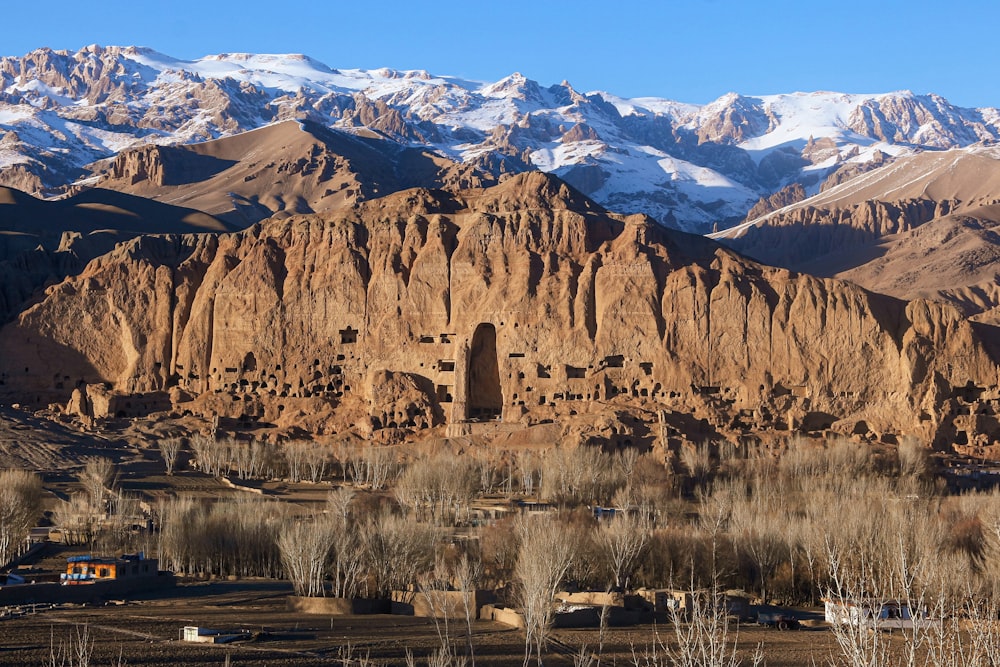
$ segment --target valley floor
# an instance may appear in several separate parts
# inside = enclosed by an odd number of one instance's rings
[[[218,665],[249,666],[301,666],[340,663],[349,654],[356,658],[368,656],[378,665],[403,665],[407,648],[424,664],[428,653],[439,646],[437,630],[431,619],[389,615],[327,617],[286,611],[285,598],[291,591],[286,582],[240,581],[181,585],[167,597],[152,598],[120,605],[85,606],[40,610],[0,621],[0,666],[50,665],[50,654],[74,642],[85,627],[94,646],[90,664],[165,667],[169,665]],[[758,644],[763,646],[767,666],[774,667],[825,663],[837,647],[832,632],[822,627],[782,632],[749,624],[738,627],[739,654],[748,656]],[[670,643],[673,627],[645,625],[626,628],[610,628],[605,633],[602,663],[619,665],[644,664],[657,638]],[[520,664],[523,658],[523,632],[498,623],[477,621],[474,626],[475,664],[485,666]],[[584,646],[595,654],[601,641],[597,629],[564,629],[555,631],[545,662],[549,665],[573,665],[573,654]],[[219,629],[246,629],[261,635],[251,643],[223,645],[195,644],[179,641],[178,633],[188,624]],[[464,648],[464,624],[452,622],[448,629],[457,651]]]

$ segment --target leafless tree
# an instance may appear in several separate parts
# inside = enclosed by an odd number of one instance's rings
[[[929,450],[916,437],[906,436],[901,439],[897,448],[897,455],[899,463],[900,476],[918,479],[923,477],[927,474]]]
[[[35,523],[41,511],[42,486],[41,479],[32,472],[14,469],[0,471],[0,566],[4,565],[20,553],[31,528]]]
[[[162,438],[158,444],[161,456],[165,464],[166,473],[169,477],[173,475],[177,459],[183,443],[183,439],[178,437]]]
[[[284,526],[279,533],[277,543],[286,575],[292,583],[297,595],[307,597],[317,597],[325,595],[324,581],[334,541],[334,527],[329,519],[322,517],[316,519],[295,521]]]
[[[384,447],[363,445],[354,449],[351,454],[351,468],[354,482],[369,487],[374,490],[380,490],[396,477],[399,471],[394,450]]]
[[[464,552],[455,566],[453,576],[457,588],[462,594],[463,609],[466,625],[466,652],[473,665],[475,664],[475,656],[473,638],[473,621],[477,613],[476,604],[476,592],[482,576],[482,568],[481,561],[471,559]]]
[[[641,516],[623,515],[600,523],[595,533],[595,540],[612,575],[613,587],[622,592],[628,584],[650,535],[650,525]]]
[[[594,504],[608,504],[618,488],[624,485],[625,479],[619,466],[614,465],[613,457],[603,454],[598,447],[581,446],[574,448],[554,448],[545,452],[541,478],[541,497],[563,505],[569,505],[585,503]]]
[[[456,520],[462,513],[467,511],[479,488],[477,470],[473,463],[465,459],[460,459],[448,454],[439,454],[412,462],[398,478],[395,485],[395,495],[403,506],[429,518],[432,523]]]
[[[70,632],[66,641],[56,644],[54,632],[50,639],[50,650],[48,658],[43,662],[44,667],[90,667],[94,648],[94,640],[87,624],[75,626]]]
[[[744,663],[744,659],[737,650],[738,632],[730,623],[724,595],[718,589],[710,592],[690,591],[691,606],[685,623],[678,613],[672,616],[673,641],[664,641],[657,637],[652,648],[643,657],[635,656],[634,663],[646,667],[738,667]],[[749,657],[750,663],[755,666],[763,664],[762,648],[758,646]]]
[[[108,459],[101,457],[96,457],[87,461],[80,475],[80,483],[89,496],[92,506],[99,511],[104,509],[109,492],[112,492],[117,484],[117,473],[114,463]]]
[[[274,577],[281,572],[282,566],[277,546],[277,538],[280,528],[287,523],[285,505],[246,494],[234,500],[221,501],[210,504],[183,497],[165,503],[160,510],[159,552],[162,560],[175,571],[206,574]]]
[[[254,439],[248,443],[232,442],[229,448],[232,467],[235,471],[238,478],[243,480],[250,479],[259,479],[269,475],[274,471],[276,460],[280,458],[274,446],[266,441],[258,439]]]
[[[144,519],[138,496],[126,493],[119,493],[110,498],[105,518],[98,526],[98,536],[97,542],[102,551],[109,553],[128,551],[134,551],[138,543],[137,529],[141,530]]]
[[[358,520],[352,510],[352,503],[355,493],[353,489],[341,487],[331,491],[327,498],[326,510],[333,529],[332,558],[330,568],[332,581],[331,592],[334,597],[352,598],[359,594],[365,566],[365,551],[359,532]]]
[[[783,511],[779,498],[761,487],[764,483],[758,477],[752,486],[753,490],[748,493],[732,493],[731,530],[739,548],[749,555],[757,567],[760,580],[761,597],[766,605],[768,599],[767,592],[767,580],[774,572],[782,558],[788,552]]]
[[[384,599],[389,598],[393,590],[399,590],[414,584],[418,575],[429,570],[433,566],[435,546],[438,538],[438,531],[432,527],[412,521],[404,517],[384,511],[366,523],[363,537],[367,561],[374,587],[374,594]]]
[[[526,496],[533,496],[540,476],[540,461],[536,453],[530,450],[526,450],[518,453],[516,458],[518,475],[521,492]]]
[[[525,623],[525,647],[524,666],[528,666],[533,651],[540,666],[553,618],[553,599],[573,561],[579,539],[578,530],[552,517],[526,517],[519,526],[520,548],[515,574],[518,583],[520,607]]]
[[[681,462],[692,481],[696,484],[697,488],[704,490],[706,486],[712,468],[711,463],[710,446],[707,442],[697,445],[686,445],[681,448],[680,455]]]
[[[195,457],[194,462],[203,473],[214,476],[223,475],[230,457],[230,448],[228,443],[217,439],[214,435],[200,433],[192,436],[189,440],[190,445]]]
[[[288,469],[288,479],[290,482],[297,483],[303,478],[305,466],[306,452],[308,445],[307,441],[297,440],[293,440],[283,443],[282,450]]]
[[[54,510],[53,517],[54,522],[59,529],[62,535],[63,542],[70,545],[93,544],[96,532],[96,516],[97,512],[91,503],[89,494],[81,492],[71,494],[68,500],[60,500]]]

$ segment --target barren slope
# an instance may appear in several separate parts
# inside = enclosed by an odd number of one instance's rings
[[[99,189],[90,190],[64,200],[44,201],[13,189],[0,187],[0,321],[5,321],[19,310],[22,305],[38,288],[79,271],[90,260],[112,249],[115,244],[143,234],[176,234],[229,231],[233,229],[214,217],[192,209],[169,205],[122,193]]]
[[[874,291],[909,299],[919,297],[947,300],[972,316],[995,308],[999,303],[996,285],[1000,271],[1000,239],[995,230],[1000,214],[1000,149],[980,147],[916,155],[858,176],[820,194],[748,222],[737,229],[714,235],[738,250],[766,262],[820,275],[842,277]]]
[[[97,182],[106,187],[204,211],[242,228],[267,217],[322,211],[412,187],[461,189],[491,184],[494,179],[480,175],[473,167],[456,163],[421,148],[406,148],[394,142],[328,129],[310,122],[286,121],[231,137],[180,147],[147,146],[119,153]]]
[[[952,308],[873,295],[848,283],[813,278],[755,264],[705,239],[662,229],[647,218],[609,215],[555,178],[536,173],[514,177],[494,188],[449,195],[414,189],[325,214],[268,221],[237,234],[138,239],[91,263],[79,277],[67,279],[0,333],[0,362],[7,389],[33,401],[64,400],[82,383],[110,383],[122,395],[88,394],[73,398],[76,409],[135,415],[170,401],[186,410],[336,432],[354,427],[364,433],[418,432],[444,423],[461,433],[477,417],[522,427],[548,420],[565,425],[588,416],[610,442],[666,440],[671,413],[696,415],[719,429],[822,429],[838,423],[847,430],[918,434],[947,441],[955,427],[949,401],[964,385],[997,386],[997,366],[969,324]],[[625,419],[620,409],[644,416]]]

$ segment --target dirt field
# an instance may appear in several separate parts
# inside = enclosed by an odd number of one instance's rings
[[[420,658],[439,645],[434,621],[404,616],[375,615],[333,618],[285,611],[285,596],[291,591],[284,582],[257,581],[208,583],[180,586],[167,598],[142,600],[126,604],[52,609],[0,621],[0,666],[43,665],[52,651],[86,626],[94,643],[92,665],[118,665],[120,659],[131,666],[222,665],[228,654],[231,666],[331,665],[350,652],[355,656],[369,655],[378,665],[402,665],[407,647]],[[824,664],[836,645],[828,629],[818,628],[782,632],[745,624],[739,628],[740,652],[746,654],[762,643],[768,666],[777,667]],[[519,665],[523,655],[523,633],[500,624],[478,621],[473,629],[476,665]],[[605,633],[604,664],[633,665],[633,652],[641,659],[657,638],[670,642],[673,630],[668,626],[644,626],[611,629]],[[573,665],[570,655],[584,645],[596,653],[600,639],[596,630],[556,630],[546,665]],[[205,645],[180,642],[177,635],[186,624],[219,629],[243,629],[261,633],[255,641],[243,644]],[[458,646],[464,646],[464,626],[452,623],[448,632]]]

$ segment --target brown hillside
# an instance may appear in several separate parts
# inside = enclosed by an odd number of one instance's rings
[[[989,425],[957,415],[954,403],[975,387],[979,398],[996,394],[998,367],[971,326],[952,308],[920,301],[909,303],[871,294],[853,285],[760,266],[702,238],[664,230],[645,217],[608,214],[553,177],[535,173],[513,177],[497,187],[450,195],[414,189],[324,214],[271,220],[236,234],[139,238],[92,262],[80,276],[67,279],[0,333],[0,362],[5,391],[29,402],[66,401],[75,387],[107,382],[117,394],[77,392],[73,408],[89,414],[136,415],[173,404],[179,410],[329,431],[352,429],[384,438],[445,426],[454,435],[486,428],[508,430],[546,422],[604,443],[667,442],[680,415],[692,415],[706,437],[734,436],[749,430],[815,430],[829,428],[874,435],[921,434],[940,445],[985,433]]]
[[[120,153],[102,174],[100,186],[204,211],[241,228],[268,217],[318,212],[413,187],[461,189],[491,184],[493,179],[481,176],[474,168],[456,163],[423,149],[402,147],[395,142],[334,130],[304,121],[287,121],[222,139],[180,147],[147,146]]]

